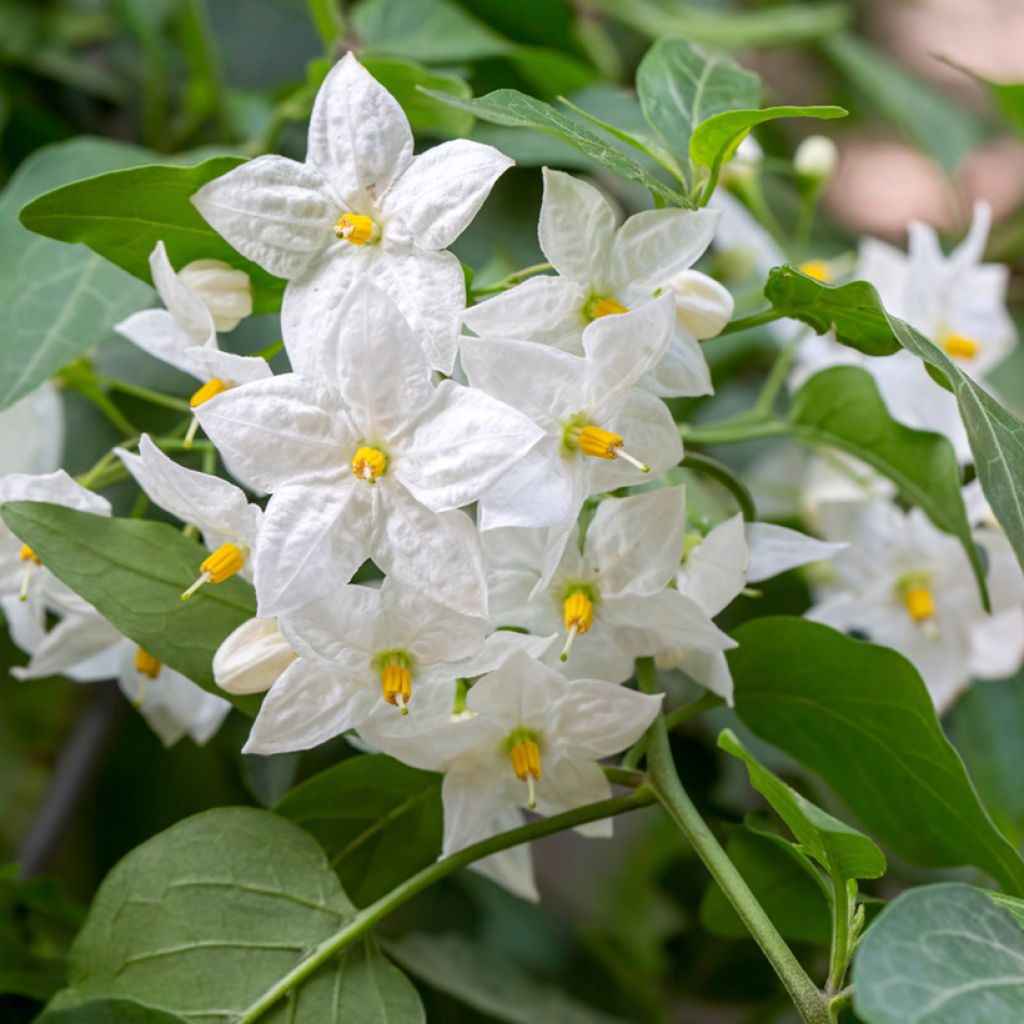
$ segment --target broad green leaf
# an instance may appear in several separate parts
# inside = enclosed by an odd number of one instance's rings
[[[39,150],[24,161],[0,196],[0,318],[6,326],[0,345],[0,410],[12,404],[88,349],[110,338],[112,325],[150,302],[151,291],[89,251],[59,244],[32,234],[18,222],[18,211],[30,199],[71,179],[147,162],[153,156],[145,150],[103,140],[77,139]]]
[[[826,945],[830,940],[831,917],[827,887],[818,872],[790,842],[759,827],[751,827],[753,818],[745,823],[730,829],[724,846],[727,854],[783,937],[790,940]],[[749,932],[717,884],[711,883],[705,891],[700,907],[701,924],[712,934],[728,938],[749,939]]]
[[[1009,83],[1003,83],[986,79],[982,79],[1007,119],[1020,131],[1024,133],[1024,83],[1019,82]]]
[[[587,128],[578,119],[562,113],[546,103],[513,89],[500,89],[478,98],[467,100],[458,99],[433,90],[424,90],[426,94],[449,105],[468,112],[483,120],[508,127],[529,128],[539,130],[573,146],[593,161],[625,179],[635,181],[670,203],[682,206],[689,205],[685,197],[667,187],[650,173],[639,163],[612,146]]]
[[[751,784],[778,814],[798,841],[798,849],[818,863],[833,879],[842,882],[849,879],[869,879],[881,877],[886,871],[886,859],[875,844],[866,836],[820,809],[762,766],[742,744],[731,730],[726,729],[719,735],[718,746],[746,764]]]
[[[199,566],[209,553],[204,547],[168,524],[136,519],[108,518],[40,502],[9,502],[2,507],[2,518],[19,539],[30,545],[49,570],[104,615],[123,634],[157,658],[207,690],[229,699],[244,711],[253,715],[259,700],[252,697],[234,698],[215,687],[212,672],[212,657],[229,632],[256,614],[253,587],[237,576],[215,585],[204,586],[186,603],[179,596],[199,575]]]
[[[967,434],[977,474],[986,498],[1010,541],[1020,562],[1024,567],[1024,421],[1004,407],[931,342],[903,321],[889,315],[888,320],[897,339],[903,347],[914,354],[949,382],[956,397]]]
[[[760,99],[761,87],[759,78],[741,67],[727,54],[706,51],[682,39],[660,39],[646,53],[637,70],[636,85],[642,108],[648,123],[683,168],[689,165],[691,136],[706,119],[727,110],[756,106]]]
[[[849,33],[841,33],[823,41],[824,52],[862,95],[869,101],[871,109],[880,113],[923,151],[934,157],[951,174],[963,159],[979,145],[983,137],[980,125],[974,118],[923,81],[911,75],[865,42]]]
[[[307,0],[307,7],[319,35],[327,47],[333,48],[343,33],[344,27],[344,18],[341,11],[341,0]]]
[[[353,757],[319,774],[288,792],[274,810],[317,838],[355,904],[367,905],[437,859],[441,851],[442,823],[439,775],[412,769],[382,754]]]
[[[112,870],[100,888],[69,957],[70,998],[113,997],[130,998],[198,1024],[238,1018],[317,947],[352,920],[356,912],[312,837],[270,812],[248,808],[220,808],[187,818],[133,850]],[[261,1019],[279,1024],[418,1024],[425,1019],[417,994],[404,975],[384,959],[371,938],[351,945],[298,986],[295,997],[281,1001]]]
[[[789,414],[791,434],[812,444],[823,444],[842,449],[878,470],[896,483],[904,499],[921,508],[938,528],[958,537],[972,565],[983,596],[987,599],[985,569],[972,535],[961,491],[958,461],[950,441],[941,434],[907,428],[891,418],[874,380],[867,370],[851,366],[836,366],[816,373],[803,384],[794,397]]]
[[[469,114],[439,103],[425,95],[419,87],[442,92],[461,98],[471,98],[471,89],[464,80],[454,75],[434,72],[413,61],[361,55],[362,64],[395,98],[402,107],[414,131],[422,134],[456,137],[467,135],[474,125],[474,118]]]
[[[876,289],[866,282],[857,281],[839,286],[825,284],[791,266],[781,266],[770,271],[763,293],[775,310],[787,317],[799,320],[809,325],[820,335],[832,330],[839,341],[868,355],[879,356],[889,355],[899,351],[900,346],[887,320]]]
[[[485,1015],[487,1019],[519,1024],[626,1024],[622,1018],[614,1017],[576,1001],[555,985],[532,977],[509,958],[456,933],[449,932],[444,934],[413,933],[384,944],[388,954],[409,973]]]
[[[132,1000],[103,998],[71,1003],[63,1007],[56,1005],[47,1009],[35,1019],[34,1024],[184,1024],[184,1018],[177,1015],[145,1006]]]
[[[217,258],[244,271],[251,277],[255,313],[278,310],[284,283],[241,256],[209,226],[190,202],[190,197],[203,185],[243,163],[238,157],[220,155],[192,167],[153,165],[106,173],[76,181],[39,196],[21,210],[21,224],[37,233],[66,242],[79,242],[145,282],[150,280],[148,257],[159,240],[165,243],[172,265],[177,269],[196,259]]]
[[[1024,861],[990,819],[957,753],[944,736],[926,688],[914,667],[896,651],[849,638],[824,625],[781,615],[746,622],[733,635],[739,646],[727,655],[734,679],[736,710],[743,722],[758,736],[781,749],[818,775],[877,839],[908,860],[931,868],[972,864],[989,874],[1011,893],[1024,893]]]
[[[858,1018],[866,1024],[1017,1024],[1024,1020],[1024,932],[1010,914],[994,904],[985,894],[964,884],[951,883],[911,889],[897,898],[868,930],[855,957],[853,971],[854,1007]]]
[[[1024,900],[1013,897],[991,890],[980,890],[992,901],[1012,914],[1020,926],[1024,929]]]
[[[840,106],[780,106],[753,110],[727,110],[705,119],[694,130],[689,143],[690,157],[695,165],[711,168],[727,161],[733,156],[738,146],[753,127],[771,121],[784,118],[814,118],[827,120],[845,117],[848,112]]]

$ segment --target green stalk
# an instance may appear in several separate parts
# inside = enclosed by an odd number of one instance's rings
[[[722,698],[712,693],[708,692],[687,704],[681,706],[664,716],[666,727],[669,731],[688,720],[724,703]],[[647,749],[647,735],[638,740],[625,754],[621,763],[621,770],[632,770],[636,768]],[[609,768],[604,769],[611,781],[618,781],[609,774]]]
[[[504,291],[534,275],[552,269],[551,263],[541,263],[523,268],[510,274],[503,279],[493,284],[471,289],[471,295],[475,298],[479,296],[484,296]]]
[[[757,514],[753,496],[742,481],[726,466],[714,459],[697,453],[687,453],[679,465],[683,468],[687,468],[716,480],[732,495],[745,520],[750,523],[756,520]]]
[[[191,411],[188,401],[161,393],[132,383],[97,374],[94,381],[102,387],[135,397],[153,404],[187,413]]]
[[[715,337],[722,337],[775,321],[783,318],[783,314],[773,309],[769,309],[733,320]]]
[[[705,428],[696,427],[686,424],[680,424],[680,431],[684,442],[688,444],[707,445],[736,443],[783,435],[793,432],[789,424],[773,417],[766,417],[762,419],[746,417],[712,424]]]
[[[655,796],[650,789],[642,785],[631,793],[614,797],[533,822],[475,844],[431,865],[408,879],[383,897],[358,912],[344,927],[328,938],[261,996],[237,1019],[236,1024],[253,1024],[290,991],[399,906],[431,885],[467,865],[493,853],[589,822],[647,806],[655,802]]]
[[[692,802],[679,779],[671,754],[665,718],[659,715],[649,729],[647,758],[650,784],[658,800],[697,853],[771,964],[806,1024],[831,1024],[827,1001],[792,952]],[[642,692],[657,693],[657,678],[653,659],[643,658],[637,661],[637,677]]]
[[[825,991],[830,994],[837,993],[841,987],[848,968],[851,951],[851,907],[846,880],[832,876],[832,938],[830,952],[830,969]]]

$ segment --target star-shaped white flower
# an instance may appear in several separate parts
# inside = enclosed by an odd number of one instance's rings
[[[64,444],[64,416],[59,392],[53,384],[47,382],[0,412],[0,478],[15,473],[38,475],[52,472],[59,468]]]
[[[446,381],[434,388],[422,346],[396,307],[377,289],[366,283],[352,290],[337,310],[317,354],[316,377],[288,373],[226,392],[200,407],[198,414],[208,435],[250,481],[272,493],[258,542],[256,586],[261,616],[289,612],[348,583],[359,566],[370,557],[380,569],[430,593],[438,601],[467,614],[485,616],[485,590],[479,546],[472,521],[460,510],[496,484],[543,436],[523,414],[477,390]]]
[[[523,822],[521,810],[528,808],[548,816],[610,797],[612,788],[597,761],[623,750],[635,742],[658,714],[662,696],[648,696],[608,682],[586,679],[569,682],[557,672],[520,651],[511,655],[500,668],[480,679],[470,689],[465,703],[471,715],[428,731],[408,736],[384,751],[418,768],[446,772],[442,790],[445,824],[443,856]],[[526,858],[514,863],[510,873],[508,860],[493,862],[490,858],[478,865],[527,898],[537,898]],[[577,831],[590,836],[610,836],[613,824],[607,819],[578,827]]]
[[[489,337],[524,338],[553,345],[577,355],[583,353],[583,334],[589,323],[610,315],[630,319],[630,312],[646,305],[660,292],[677,284],[683,298],[677,321],[666,304],[663,315],[673,318],[674,330],[668,347],[641,383],[659,396],[692,396],[712,393],[710,373],[692,328],[709,325],[719,318],[696,314],[692,307],[695,291],[706,292],[704,306],[711,291],[717,293],[719,305],[729,305],[718,331],[730,317],[732,305],[729,294],[714,282],[699,290],[691,267],[711,242],[718,216],[716,212],[669,209],[644,211],[631,217],[617,229],[615,214],[606,198],[592,186],[569,175],[545,168],[543,197],[539,226],[539,244],[558,276],[537,276],[466,311],[463,320],[476,334]]]
[[[553,527],[559,537],[555,561],[587,495],[641,482],[649,470],[660,473],[679,463],[683,453],[678,429],[663,401],[634,385],[662,356],[671,336],[671,323],[664,318],[673,301],[667,294],[642,306],[630,317],[602,317],[584,330],[582,358],[535,342],[485,338],[462,338],[462,362],[471,385],[517,407],[540,426],[544,436],[534,450],[483,496],[480,505],[480,526],[483,531],[505,526]]]
[[[283,336],[294,369],[305,370],[308,351],[323,319],[329,317],[354,280],[372,280],[390,293],[425,342],[433,367],[450,374],[455,357],[459,318],[465,303],[464,277],[458,259],[446,250],[475,216],[496,180],[513,162],[492,147],[462,139],[443,143],[414,157],[411,128],[397,101],[349,53],[329,72],[317,96],[310,122],[305,164],[277,156],[260,156],[204,186],[192,199],[202,216],[240,252],[272,273],[288,280],[282,311]]]
[[[545,530],[499,529],[483,535],[491,620],[496,625],[517,626],[541,635],[561,632],[565,640],[560,667],[568,678],[597,678],[617,684],[632,676],[635,659],[672,648],[698,649],[712,654],[735,646],[693,599],[667,586],[676,575],[683,552],[686,516],[684,486],[658,489],[622,499],[604,499],[587,529],[582,553],[574,532],[549,582],[543,583],[547,538]]]

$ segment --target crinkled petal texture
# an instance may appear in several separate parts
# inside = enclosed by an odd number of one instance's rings
[[[559,758],[543,766],[543,774],[536,787],[536,811],[543,815],[554,815],[609,798],[612,794],[611,786],[600,766],[587,756],[581,757],[568,756]],[[589,837],[606,838],[612,836],[612,820],[608,818],[578,826],[576,830]]]
[[[640,382],[640,386],[661,397],[696,397],[714,393],[710,370],[699,342],[688,329],[681,325],[677,322],[668,346],[657,364]]]
[[[750,556],[742,516],[737,514],[714,528],[689,553],[677,576],[677,588],[698,604],[709,616],[715,616],[725,608],[746,586]]]
[[[672,277],[692,266],[710,245],[721,215],[717,210],[662,209],[644,211],[629,217],[616,233],[610,255],[611,280],[617,293],[631,287],[647,289],[649,293],[668,284]]]
[[[573,281],[559,276],[539,275],[465,310],[462,317],[463,323],[478,336],[493,338],[524,338],[558,347],[576,354],[582,354],[581,336],[588,323],[582,311],[587,299],[586,291]]]
[[[0,505],[10,501],[32,501],[47,502],[90,513],[109,516],[111,512],[110,503],[103,497],[81,486],[61,468],[53,473],[41,475],[14,473],[0,478]]]
[[[538,231],[541,249],[557,272],[588,290],[600,293],[610,286],[610,254],[615,232],[615,216],[606,198],[594,187],[565,173],[545,168],[543,172],[544,190]]]
[[[317,94],[310,120],[307,148],[307,161],[319,168],[350,211],[363,212],[368,204],[375,205],[412,161],[413,139],[408,120],[397,101],[358,61],[350,52],[329,71]]]
[[[193,203],[208,223],[238,251],[271,273],[290,280],[305,272],[334,239],[334,226],[341,212],[340,204],[317,167],[274,155],[255,158],[203,186],[192,198]]]
[[[445,249],[465,230],[482,205],[498,177],[513,164],[512,160],[491,146],[463,139],[458,139],[440,144],[415,157],[384,197],[381,204],[385,222],[384,230],[390,239],[430,250]]]
[[[181,466],[162,453],[146,434],[139,442],[139,454],[135,455],[119,448],[115,450],[138,484],[156,505],[185,522],[199,527],[209,548],[218,546],[225,539],[254,548],[263,514],[257,505],[250,504],[241,490],[227,481],[212,475],[188,469]]]
[[[551,729],[565,745],[567,751],[573,758],[595,760],[613,755],[627,748],[639,738],[659,713],[664,695],[648,695],[599,680],[585,679],[571,682],[563,700],[556,710],[556,720]]]
[[[478,525],[482,533],[500,528],[551,527],[562,533],[574,522],[587,495],[583,475],[578,472],[575,461],[563,456],[558,438],[547,436],[520,461],[511,466],[498,482],[481,497],[478,514]]]
[[[149,258],[152,281],[165,307],[175,322],[188,336],[192,344],[211,346],[216,346],[216,334],[212,315],[198,296],[174,271],[162,241],[158,241]]]
[[[847,544],[824,542],[795,530],[768,523],[750,523],[745,526],[746,539],[749,550],[749,564],[747,568],[747,582],[758,583],[789,570],[812,562],[829,560],[846,548]]]
[[[735,647],[736,643],[717,627],[706,613],[694,600],[675,590],[667,590],[647,596],[626,595],[609,600],[606,615],[609,622],[613,622],[617,641],[623,649],[632,653],[634,657],[653,656],[666,649],[691,648],[708,651],[721,651]]]

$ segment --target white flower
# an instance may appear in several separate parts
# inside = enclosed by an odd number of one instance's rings
[[[481,338],[462,338],[462,362],[471,385],[517,407],[538,424],[545,434],[534,450],[484,495],[480,503],[480,524],[482,531],[504,526],[555,527],[559,541],[551,546],[555,562],[587,495],[641,482],[649,468],[658,474],[679,463],[683,453],[677,427],[663,401],[633,386],[659,358],[668,342],[672,324],[663,315],[674,305],[667,294],[625,317],[604,317],[584,330],[582,357],[530,342]]]
[[[662,696],[649,696],[606,682],[591,680],[566,681],[561,675],[520,651],[509,657],[501,667],[474,683],[465,702],[473,716],[404,738],[387,752],[416,767],[446,772],[442,790],[445,824],[443,856],[522,823],[521,809],[529,808],[549,816],[610,797],[612,790],[597,760],[620,752],[637,740],[658,713]],[[514,860],[488,858],[477,866],[526,898],[537,898],[527,857]],[[584,835],[610,836],[612,823],[606,819],[577,827]]]
[[[59,393],[51,383],[47,382],[0,412],[0,478],[14,473],[43,474],[52,472],[60,466],[64,439],[64,415]]]
[[[213,659],[213,673],[217,685],[227,692],[237,695],[266,692],[298,657],[298,652],[291,646],[279,630],[275,619],[254,617],[238,627],[222,642]]]
[[[826,535],[850,543],[849,549],[834,560],[835,582],[821,588],[819,601],[807,616],[842,630],[862,634],[874,642],[892,647],[907,657],[921,673],[939,712],[946,710],[974,676],[989,677],[1014,671],[1024,656],[1024,631],[1021,627],[1021,605],[1024,600],[1024,582],[1006,538],[992,529],[977,536],[987,553],[990,590],[995,616],[984,613],[971,567],[958,539],[935,528],[918,508],[905,513],[893,504],[878,502],[867,505],[835,505],[821,510]],[[1000,614],[1008,609],[1015,611],[1010,617]]]
[[[260,615],[281,615],[345,585],[368,557],[384,571],[425,590],[448,607],[470,614],[485,615],[485,590],[478,542],[472,520],[458,509],[476,500],[536,444],[542,433],[520,413],[478,391],[446,381],[434,388],[422,346],[395,306],[377,289],[366,283],[350,292],[337,311],[317,355],[316,378],[293,373],[246,385],[218,396],[197,410],[205,431],[251,481],[272,493],[258,542],[256,584]]]
[[[698,259],[710,243],[718,217],[717,212],[670,209],[645,211],[632,216],[616,230],[614,211],[603,195],[595,188],[564,173],[545,169],[539,229],[540,245],[558,276],[537,276],[466,311],[463,320],[478,336],[520,338],[551,344],[579,356],[585,349],[583,334],[588,325],[609,316],[629,317],[631,311],[645,308],[660,291]],[[712,393],[710,373],[697,341],[681,317],[664,352],[642,384],[661,396],[692,396]],[[630,332],[624,326],[620,337],[628,352]],[[637,322],[632,332],[645,329]]]
[[[237,327],[241,320],[251,315],[253,306],[251,282],[247,274],[218,259],[203,259],[190,262],[180,272],[179,278],[200,300],[210,312],[217,331],[228,332]]]
[[[119,448],[114,449],[138,484],[155,504],[188,524],[198,527],[211,554],[200,565],[197,580],[182,596],[186,600],[200,585],[218,583],[237,573],[250,580],[253,576],[252,554],[255,549],[263,518],[261,508],[250,503],[241,489],[221,478],[182,467],[161,452],[147,435],[143,435],[139,444],[139,454],[135,455]]]
[[[327,75],[312,109],[305,164],[274,155],[256,158],[203,187],[192,200],[206,220],[240,252],[273,274],[288,279],[281,316],[284,338],[294,369],[305,370],[308,350],[324,321],[355,280],[372,280],[389,292],[426,342],[433,367],[450,373],[455,356],[458,319],[466,300],[460,261],[445,250],[472,220],[496,180],[513,162],[492,147],[462,139],[441,144],[414,158],[411,128],[397,101],[349,53]]]
[[[192,396],[190,403],[193,410],[217,394],[239,384],[272,376],[266,360],[221,351],[217,344],[214,315],[191,286],[185,274],[176,275],[170,263],[163,242],[159,240],[149,259],[153,283],[166,308],[145,310],[134,314],[115,326],[116,331],[149,354],[202,381],[202,385]]]
[[[829,137],[820,135],[811,135],[803,140],[798,146],[794,156],[794,168],[799,176],[821,182],[830,178],[835,171],[838,163],[838,149],[834,141]]]
[[[677,321],[699,341],[718,336],[731,319],[734,309],[734,299],[726,287],[707,275],[695,270],[689,269],[680,272],[669,280],[668,285],[675,299]]]
[[[697,648],[713,653],[735,646],[690,597],[667,588],[677,572],[683,552],[685,525],[685,488],[681,486],[654,490],[623,499],[604,499],[587,530],[582,553],[573,534],[549,583],[543,581],[546,546],[545,530],[501,529],[483,535],[488,576],[490,613],[493,624],[526,628],[537,634],[563,633],[567,638],[562,653],[568,678],[597,678],[619,684],[632,676],[635,659],[675,647]]]

